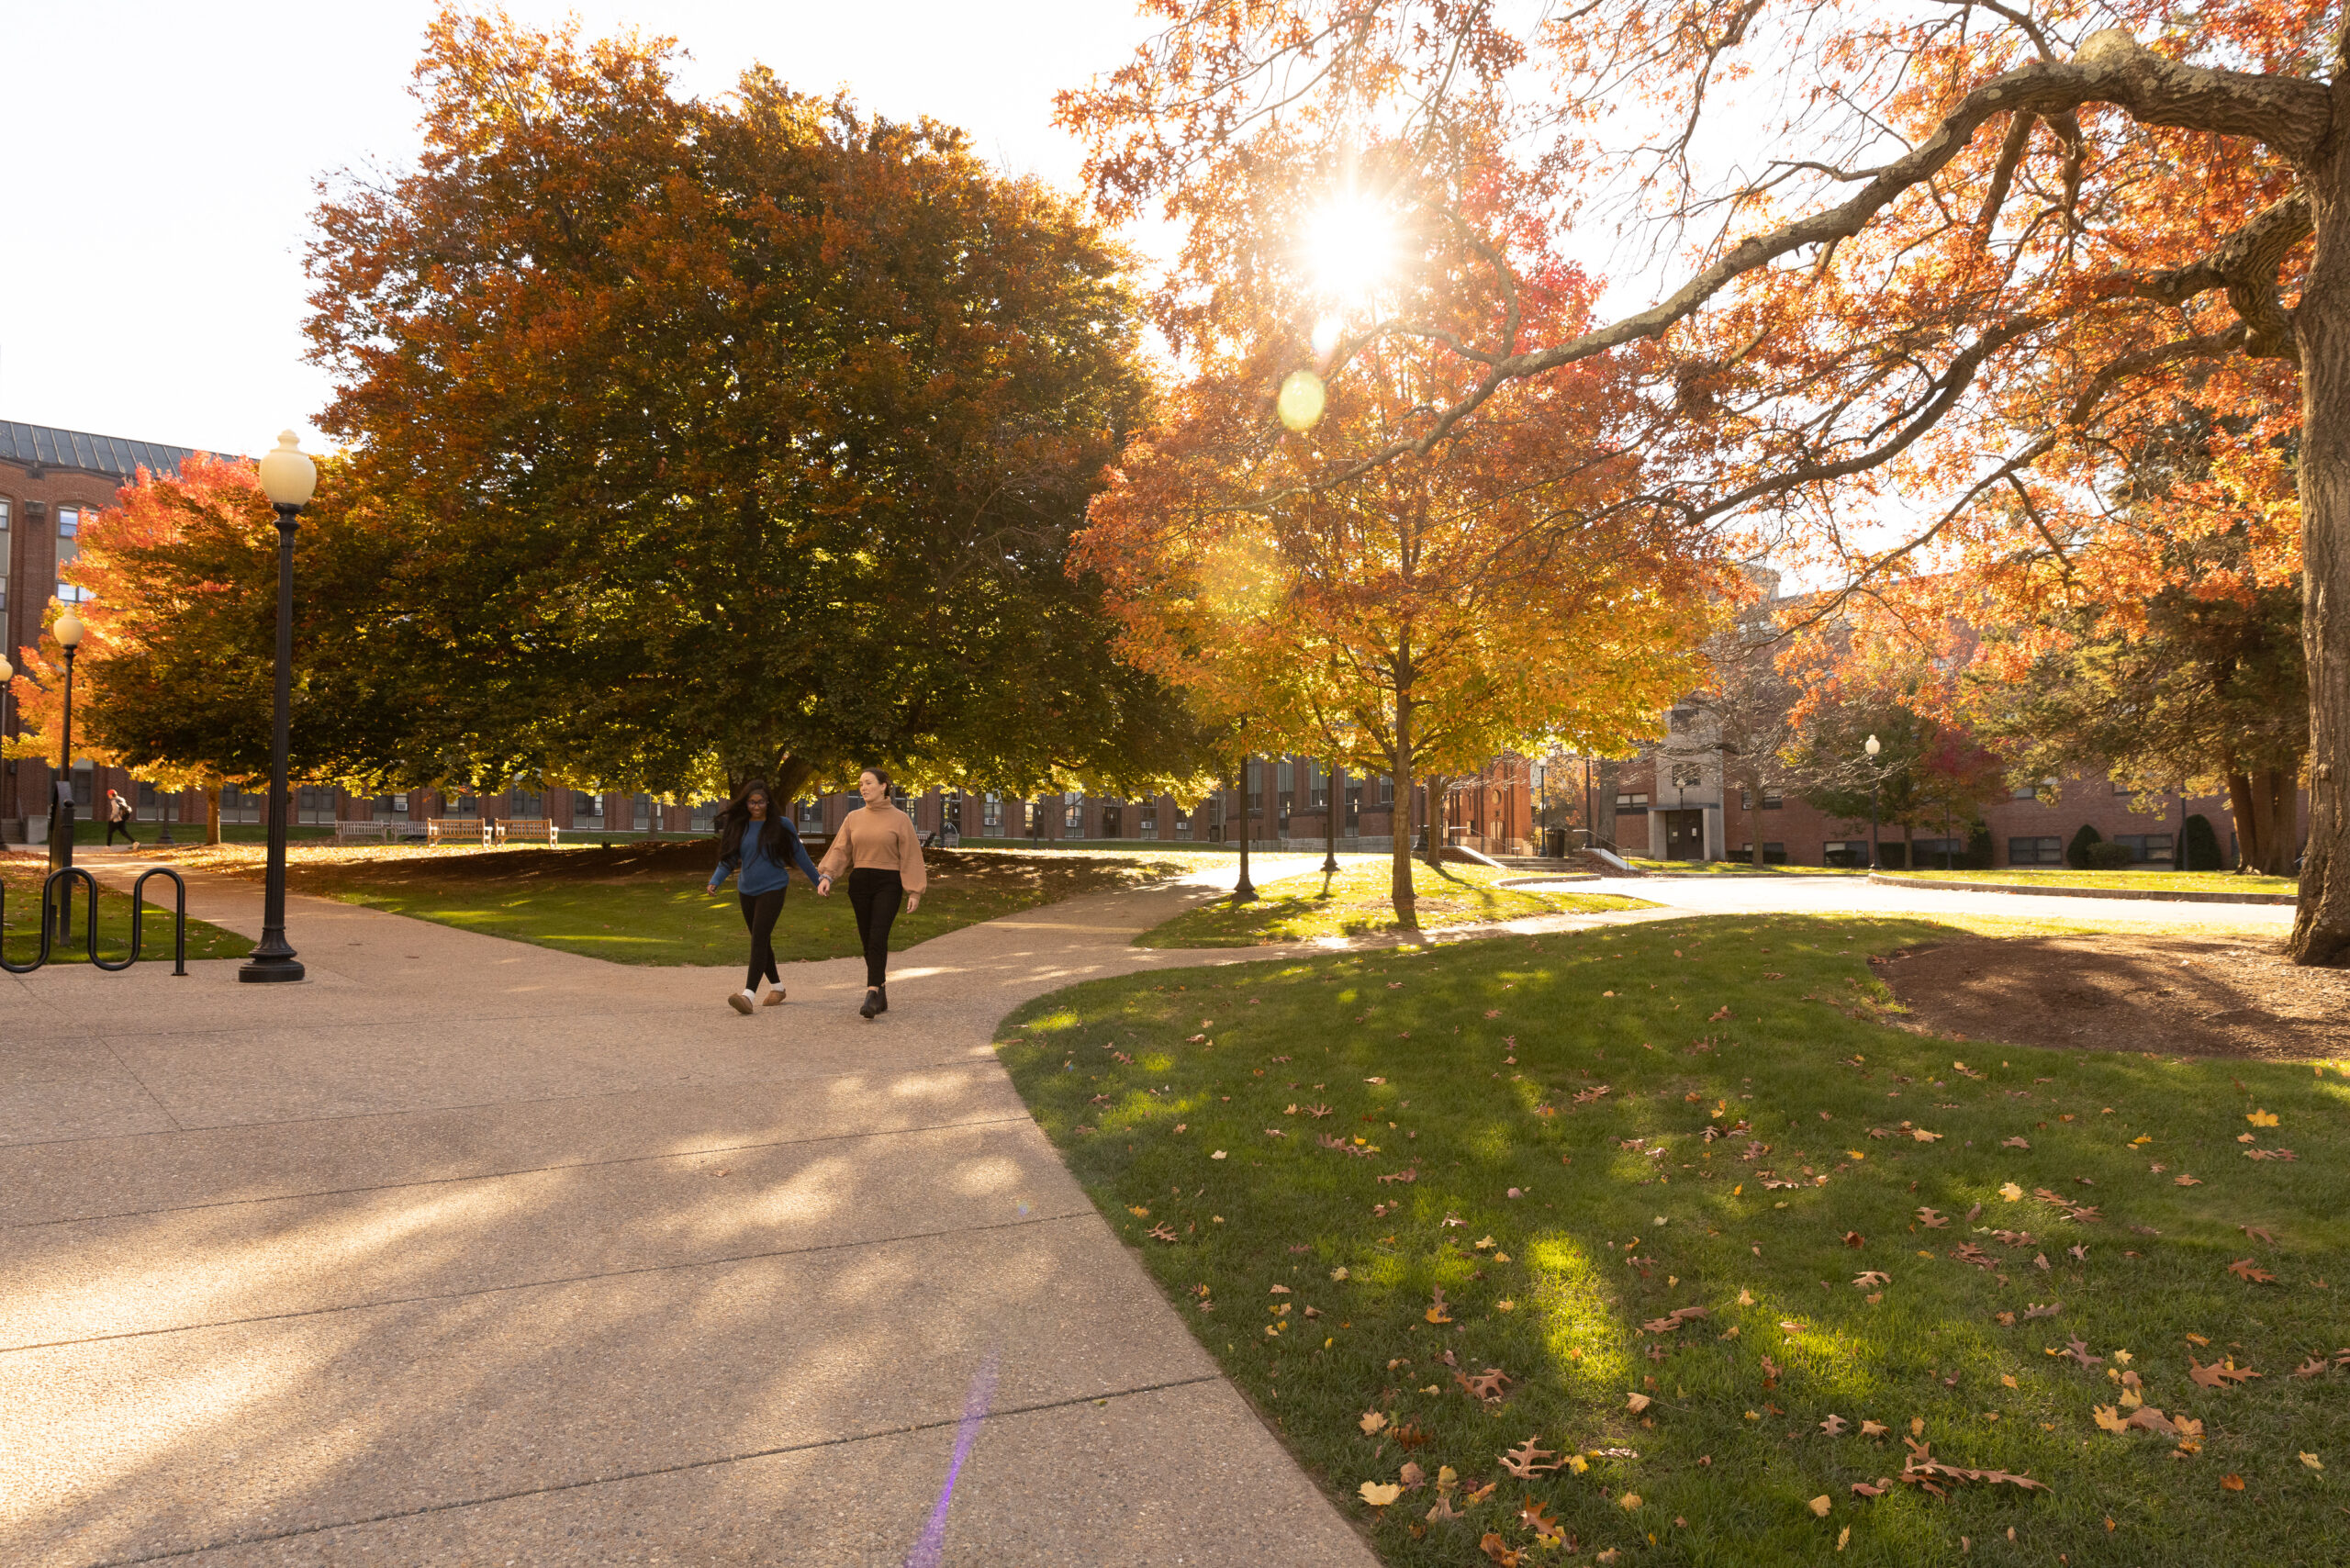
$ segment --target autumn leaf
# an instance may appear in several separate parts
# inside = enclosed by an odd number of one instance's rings
[[[1480,1541],[1480,1548],[1486,1556],[1502,1568],[1516,1568],[1520,1562],[1520,1553],[1509,1548],[1499,1533],[1487,1532]]]
[[[1636,1509],[1643,1506],[1643,1498],[1637,1493],[1626,1492],[1617,1498],[1618,1506],[1628,1511]]]
[[[1366,1481],[1359,1486],[1359,1494],[1364,1502],[1375,1507],[1383,1507],[1395,1502],[1402,1493],[1402,1487],[1396,1484],[1377,1483]]]
[[[2228,1267],[2227,1271],[2241,1277],[2249,1282],[2263,1283],[2275,1282],[2276,1276],[2271,1272],[2254,1266],[2254,1260],[2245,1258],[2234,1260]]]
[[[1425,1320],[1431,1324],[1440,1325],[1450,1323],[1452,1319],[1449,1312],[1442,1286],[1436,1286],[1433,1291],[1433,1302],[1424,1314]]]
[[[2325,1468],[2319,1456],[2311,1452],[2302,1451],[2298,1454],[2299,1461],[2306,1467],[2313,1471],[2322,1471]]]
[[[2240,1474],[2231,1473],[2222,1477],[2221,1484],[2227,1490],[2241,1492],[2244,1489],[2244,1484]]]
[[[1849,1426],[1841,1416],[1831,1412],[1829,1417],[1819,1424],[1818,1428],[1830,1437],[1841,1435]]]
[[[1912,1128],[1910,1134],[1913,1139],[1920,1143],[1930,1143],[1941,1140],[1945,1135],[1926,1130],[1922,1128]]]
[[[2029,1150],[2031,1146],[2027,1139],[2020,1135],[2004,1139],[1999,1147]]]
[[[1634,1392],[1628,1394],[1626,1409],[1634,1414],[1644,1412],[1652,1403],[1651,1397],[1641,1393]]]
[[[1825,1494],[1810,1499],[1807,1506],[1815,1517],[1821,1518],[1827,1517],[1832,1506],[1831,1498]]]
[[[2223,1363],[2199,1364],[2190,1351],[2190,1380],[2201,1386],[2216,1389],[2226,1387],[2230,1382],[2239,1383],[2264,1375],[2249,1369],[2239,1369],[2230,1356]]]
[[[2130,1429],[2129,1422],[2115,1406],[2100,1406],[2094,1408],[2093,1417],[2098,1426],[2104,1430],[2119,1435],[2126,1435]]]
[[[1920,1207],[1917,1212],[1917,1217],[1920,1223],[1930,1228],[1946,1227],[1950,1222],[1949,1216],[1941,1214],[1930,1207]]]
[[[1889,1283],[1889,1275],[1880,1271],[1868,1271],[1855,1277],[1852,1282],[1856,1288],[1870,1289]]]
[[[2024,1195],[2022,1189],[2016,1183],[2010,1182],[2002,1184],[1998,1193],[2004,1200],[2011,1203],[2020,1201]]]
[[[1519,1479],[1530,1479],[1539,1473],[1561,1468],[1562,1463],[1551,1450],[1540,1450],[1537,1445],[1539,1434],[1529,1438],[1505,1453],[1496,1457],[1504,1469]]]
[[[1366,1412],[1360,1418],[1359,1424],[1362,1432],[1367,1435],[1375,1434],[1384,1429],[1388,1424],[1388,1417],[1380,1412]]]
[[[1890,1429],[1886,1425],[1871,1419],[1863,1418],[1859,1429],[1862,1436],[1873,1438],[1886,1436]]]
[[[2255,1126],[2275,1126],[2279,1125],[2278,1118],[2276,1114],[2264,1109],[2256,1109],[2246,1115],[2247,1122]]]
[[[2174,1184],[2182,1187],[2203,1184],[2199,1179],[2194,1177],[2190,1174],[2182,1174],[2174,1179]]]

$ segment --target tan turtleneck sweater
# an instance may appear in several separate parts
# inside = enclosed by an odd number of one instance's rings
[[[879,869],[898,871],[905,892],[919,893],[926,889],[926,875],[918,834],[909,815],[886,800],[878,805],[867,805],[850,812],[843,821],[819,865],[819,874],[839,882],[850,869]]]

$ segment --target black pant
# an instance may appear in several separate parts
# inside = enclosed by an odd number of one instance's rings
[[[897,870],[856,868],[849,873],[848,887],[866,959],[868,988],[885,985],[890,933],[903,896],[902,881]]]
[[[786,889],[778,888],[756,895],[740,894],[739,899],[744,917],[752,937],[745,989],[755,992],[762,978],[780,985],[771,937],[784,902]]]
[[[127,841],[134,847],[138,845],[130,821],[127,819],[109,819],[106,842],[106,846],[112,846],[115,834],[119,831]]]

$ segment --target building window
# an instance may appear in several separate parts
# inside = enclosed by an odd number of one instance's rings
[[[257,823],[263,820],[265,799],[263,795],[248,792],[233,785],[224,785],[220,790],[219,814],[222,823]]]
[[[1763,845],[1764,864],[1786,864],[1786,857],[1785,843],[1766,841]],[[1740,846],[1740,855],[1751,863],[1753,850],[1752,841],[1749,841]]]
[[[1246,767],[1247,815],[1251,818],[1261,817],[1263,812],[1264,764],[1252,758]]]
[[[2064,862],[2064,841],[2061,836],[2044,835],[2041,836],[2011,836],[2009,840],[2009,861],[2011,866],[2060,865]]]
[[[798,829],[821,831],[823,825],[823,810],[821,797],[808,797],[796,801],[793,806],[795,825]]]
[[[1784,799],[1782,795],[1765,792],[1762,799],[1762,810],[1778,810],[1784,808]],[[1740,794],[1741,809],[1754,810],[1751,791],[1741,787]]]
[[[1330,777],[1317,761],[1308,761],[1309,809],[1326,811],[1329,802]]]
[[[1625,791],[1619,793],[1617,799],[1617,810],[1618,813],[1643,813],[1649,809],[1650,798],[1646,791]]]
[[[999,835],[1003,825],[1003,803],[1000,794],[989,793],[983,797],[981,819],[983,830],[989,836]]]
[[[405,792],[375,795],[370,801],[370,818],[378,822],[397,822],[406,820],[408,812],[408,799]]]
[[[1181,841],[1189,841],[1192,835],[1193,823],[1196,812],[1184,811],[1179,807],[1173,814],[1174,839]]]
[[[2173,834],[2115,834],[2111,841],[2130,847],[2133,864],[2170,864],[2173,858]]]
[[[713,831],[718,815],[724,808],[724,802],[714,800],[709,800],[695,803],[691,808],[690,822],[692,831],[706,834]]]
[[[584,828],[599,828],[603,825],[604,809],[604,799],[600,792],[575,791],[572,796],[573,826]]]
[[[1830,867],[1860,868],[1868,866],[1871,861],[1869,842],[1863,840],[1830,841],[1823,846],[1823,863]]]
[[[632,796],[631,812],[632,826],[634,831],[644,832],[652,831],[656,821],[655,807],[653,797],[648,794],[639,793]]]
[[[1063,837],[1084,837],[1083,795],[1074,792],[1063,792]]]
[[[1139,837],[1146,840],[1156,840],[1158,836],[1158,805],[1155,798],[1140,804],[1138,808],[1136,831]]]
[[[1917,868],[1930,868],[1938,866],[1946,869],[1953,868],[1956,861],[1966,854],[1965,841],[1958,838],[1919,838],[1912,846],[1912,865]]]
[[[1100,835],[1106,838],[1115,839],[1123,836],[1124,819],[1123,802],[1110,802],[1104,804],[1101,810],[1101,823]]]

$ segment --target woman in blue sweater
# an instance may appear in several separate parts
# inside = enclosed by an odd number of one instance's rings
[[[818,875],[796,832],[775,805],[764,781],[752,781],[738,794],[720,819],[720,858],[708,888],[715,894],[730,874],[739,874],[738,889],[743,913],[752,939],[745,988],[726,999],[736,1011],[749,1016],[758,1003],[758,985],[764,978],[773,988],[765,998],[765,1005],[775,1006],[785,1001],[770,938],[782,907],[791,868],[795,864],[813,886]]]

